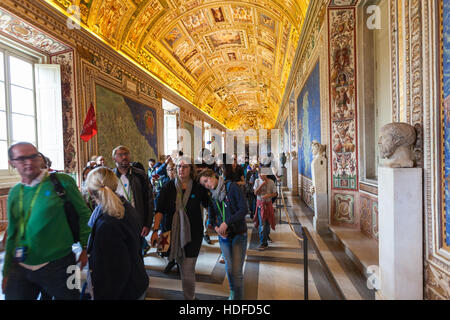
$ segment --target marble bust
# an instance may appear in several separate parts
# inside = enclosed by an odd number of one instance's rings
[[[416,140],[416,132],[414,127],[406,123],[391,123],[382,127],[380,131],[380,136],[378,142],[381,159],[387,159],[379,164],[380,166],[394,168],[410,168],[414,167],[412,148]]]
[[[321,157],[326,157],[326,145],[323,145],[318,142],[315,140],[313,140],[311,145],[313,158],[314,159]]]
[[[327,172],[326,149],[326,145],[321,144],[314,139],[311,144],[311,149],[313,157],[311,164],[312,181],[313,185],[310,188],[310,193],[314,195],[316,193],[323,194],[327,192]]]

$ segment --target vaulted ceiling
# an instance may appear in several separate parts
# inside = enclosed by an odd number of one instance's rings
[[[196,106],[230,129],[273,128],[286,85],[303,23],[310,0],[254,0],[240,1],[182,0],[45,0],[65,13],[70,5],[79,6],[80,12],[72,11],[71,16],[84,27],[97,35],[112,47],[140,65]]]

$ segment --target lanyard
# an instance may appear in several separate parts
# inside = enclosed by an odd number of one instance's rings
[[[131,203],[132,201],[132,192],[130,182],[129,180],[129,192],[130,190],[129,194],[125,187],[120,177],[119,180],[123,188],[123,189],[128,201]]]
[[[222,202],[222,210],[221,210],[219,205],[217,201],[218,200],[215,200],[216,202],[217,207],[219,211],[222,216],[222,222],[225,222],[225,205],[223,200]]]
[[[26,213],[24,212],[23,203],[24,191],[24,187],[25,186],[21,185],[19,196],[19,210],[21,215],[20,219],[19,234],[18,234],[20,239],[23,240],[25,232],[26,226],[30,218],[32,209],[37,199],[37,197],[40,191],[43,184],[43,183],[44,178],[39,184],[39,185],[31,201],[31,203]]]

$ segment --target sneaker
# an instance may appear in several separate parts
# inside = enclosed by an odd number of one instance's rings
[[[219,263],[224,264],[225,264],[225,260],[224,260],[223,256],[221,256],[219,262]]]
[[[208,244],[212,244],[212,242],[209,236],[209,235],[206,234],[203,236],[203,240]]]
[[[268,239],[268,243],[269,242],[273,243],[274,242],[270,237],[269,235]]]
[[[261,244],[257,246],[257,249],[260,251],[264,251],[268,246],[267,244]]]

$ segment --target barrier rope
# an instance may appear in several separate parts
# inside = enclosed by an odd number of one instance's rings
[[[294,229],[294,228],[292,225],[291,220],[288,213],[287,208],[285,201],[284,194],[282,190],[280,190],[281,195],[282,197],[283,207],[287,220],[288,223],[291,230],[294,235],[295,238],[300,241],[303,241],[304,239],[298,236]]]

